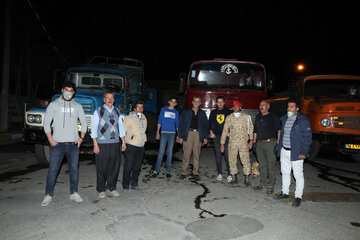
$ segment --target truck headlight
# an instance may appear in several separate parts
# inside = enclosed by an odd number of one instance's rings
[[[320,123],[323,127],[328,127],[329,126],[331,122],[328,118],[325,118],[321,120]]]
[[[27,117],[27,121],[30,123],[41,123],[42,121],[42,117],[41,115],[29,114]]]
[[[35,119],[34,115],[29,115],[28,114],[27,119],[29,123],[33,123],[35,120]]]

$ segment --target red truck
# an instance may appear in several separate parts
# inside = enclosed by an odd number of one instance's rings
[[[225,96],[225,107],[230,108],[232,107],[232,101],[235,100],[242,102],[245,113],[250,114],[254,121],[254,118],[258,112],[258,107],[261,100],[266,99],[267,95],[267,90],[271,84],[267,84],[265,76],[265,68],[262,64],[253,62],[241,61],[230,59],[215,59],[213,60],[197,61],[191,64],[187,77],[180,77],[179,91],[184,94],[186,103],[185,104],[186,108],[191,108],[192,104],[192,98],[195,96],[200,96],[202,100],[201,108],[205,111],[208,117],[209,117],[211,110],[215,108],[216,97],[221,96]]]

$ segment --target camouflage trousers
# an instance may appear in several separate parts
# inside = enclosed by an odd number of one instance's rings
[[[247,141],[243,140],[244,141],[229,143],[228,148],[229,159],[230,173],[233,174],[237,174],[238,172],[237,165],[237,161],[238,153],[243,167],[243,171],[244,175],[249,175],[251,172],[251,166],[250,161],[249,150]]]

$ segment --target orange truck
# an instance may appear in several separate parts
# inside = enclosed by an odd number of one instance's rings
[[[311,123],[313,135],[313,140],[310,152],[310,159],[315,158],[318,154],[323,144],[332,144],[339,151],[346,154],[350,154],[355,160],[360,160],[360,76],[336,75],[315,75],[306,77],[296,82],[296,87],[291,91],[281,93],[268,100],[271,104],[270,110],[280,115],[285,114],[287,101],[291,98],[296,99],[300,104],[300,109],[301,113],[307,115]]]

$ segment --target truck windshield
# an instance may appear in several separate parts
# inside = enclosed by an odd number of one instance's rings
[[[208,62],[197,64],[192,66],[190,73],[189,80],[190,88],[208,88],[215,89],[213,88],[234,89],[246,89],[263,90],[265,89],[264,68],[260,65],[231,62],[225,63],[227,62]]]
[[[360,99],[360,80],[340,79],[317,79],[315,80],[309,80],[305,82],[304,89],[304,99],[326,99],[330,98],[343,99]]]
[[[122,91],[124,83],[124,81],[123,77],[116,75],[99,73],[81,72],[72,72],[68,74],[67,80],[75,83],[77,87],[86,87],[84,88],[92,87],[106,87],[110,85],[115,86],[118,90]]]

